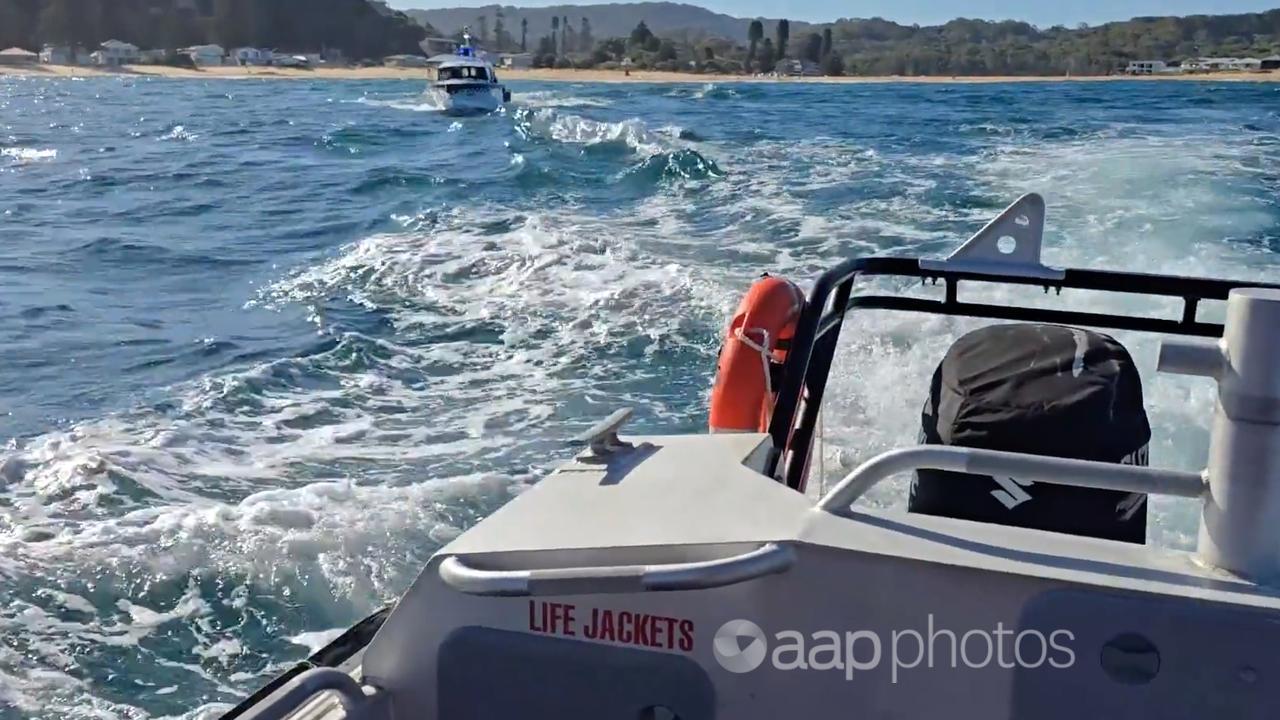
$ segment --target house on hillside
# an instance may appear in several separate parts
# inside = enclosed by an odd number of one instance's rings
[[[1267,57],[1260,59],[1260,70],[1273,70],[1280,69],[1280,54]]]
[[[232,64],[240,66],[254,66],[269,65],[271,61],[273,54],[271,50],[249,47],[241,47],[231,51],[230,55]]]
[[[214,44],[209,45],[202,45],[185,48],[179,51],[182,54],[189,56],[194,64],[198,67],[215,67],[224,65],[225,50],[221,46]]]
[[[0,52],[0,65],[13,66],[33,65],[37,63],[39,59],[40,54],[16,47],[11,47]]]
[[[138,47],[130,43],[118,41],[113,39],[102,43],[97,51],[91,54],[90,58],[94,65],[113,67],[139,63],[140,58],[140,51]]]

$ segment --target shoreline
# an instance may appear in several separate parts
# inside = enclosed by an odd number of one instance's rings
[[[1280,72],[1228,72],[1139,76],[1121,75],[1099,76],[865,76],[767,77],[636,70],[627,75],[622,70],[574,69],[499,69],[499,78],[504,81],[533,81],[544,82],[696,84],[721,83],[885,84],[890,83],[923,84],[965,84],[1079,82],[1280,82]],[[0,77],[55,78],[122,77],[207,79],[421,80],[426,81],[426,71],[421,68],[373,67],[369,68],[320,68],[312,70],[266,67],[212,67],[199,70],[149,65],[110,69],[82,66],[33,65],[29,66],[0,66]]]

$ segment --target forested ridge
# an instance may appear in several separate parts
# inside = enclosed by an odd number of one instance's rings
[[[487,44],[501,50],[525,50],[535,54],[537,65],[587,67],[627,60],[642,68],[695,69],[707,72],[769,72],[780,58],[808,59],[830,74],[895,75],[1095,75],[1116,72],[1133,60],[1179,60],[1201,56],[1263,57],[1280,52],[1280,10],[1232,15],[1142,18],[1093,26],[1039,28],[1025,22],[958,19],[936,26],[905,25],[882,19],[843,19],[824,24],[794,24],[786,20],[742,20],[745,31],[734,37],[716,31],[730,26],[722,16],[712,16],[708,26],[673,29],[670,16],[658,24],[643,20],[628,34],[611,38],[601,31],[611,7],[631,17],[649,10],[656,14],[672,7],[668,2],[594,6],[558,6],[565,14],[529,23],[533,9],[492,6],[470,10],[469,27]],[[448,17],[453,24],[461,23],[462,8],[449,11],[409,11],[417,17]],[[688,13],[689,22],[696,22],[698,14]]]
[[[382,14],[366,0],[0,0],[0,48],[14,46],[37,50],[45,43],[95,47],[110,38],[132,43],[142,48],[169,49],[212,42],[228,48],[247,45],[293,51],[317,51],[323,48],[340,49],[351,58],[380,58],[389,54],[419,52],[418,42],[427,35],[429,30],[401,13]]]
[[[924,27],[906,26],[882,20],[841,20],[831,25],[834,51],[842,55],[847,72],[861,74],[997,75],[1004,74],[1103,74],[1116,71],[1132,60],[1181,60],[1202,56],[1263,57],[1280,51],[1280,9],[1259,13],[1211,16],[1141,18],[1095,26],[1037,28],[1025,22],[958,19],[941,26]]]

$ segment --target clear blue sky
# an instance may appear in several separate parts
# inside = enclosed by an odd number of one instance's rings
[[[1044,27],[1060,24],[1071,26],[1081,22],[1093,24],[1144,15],[1224,14],[1265,10],[1280,6],[1280,0],[1071,0],[1051,2],[1027,2],[1023,0],[857,0],[845,3],[833,3],[822,0],[683,0],[715,11],[742,17],[777,16],[816,22],[830,21],[840,17],[881,17],[903,23],[938,24],[958,16],[992,19],[1019,19]],[[390,0],[391,5],[400,9],[492,5],[540,6],[570,4],[564,0],[534,0],[494,2],[483,0]]]

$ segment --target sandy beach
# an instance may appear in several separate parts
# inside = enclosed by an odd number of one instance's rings
[[[731,82],[784,83],[1013,83],[1036,82],[1187,81],[1280,82],[1279,72],[1232,72],[1139,76],[909,76],[767,77],[652,71],[632,71],[629,75],[619,70],[530,69],[526,70],[499,70],[499,78],[509,81],[648,83],[727,83]],[[212,67],[199,70],[147,65],[112,69],[72,66],[37,65],[33,66],[0,66],[0,76],[53,77],[118,77],[122,76],[209,79],[319,79],[332,80],[425,79],[425,70],[418,68],[373,67],[369,68],[320,68],[312,70],[265,67]]]

